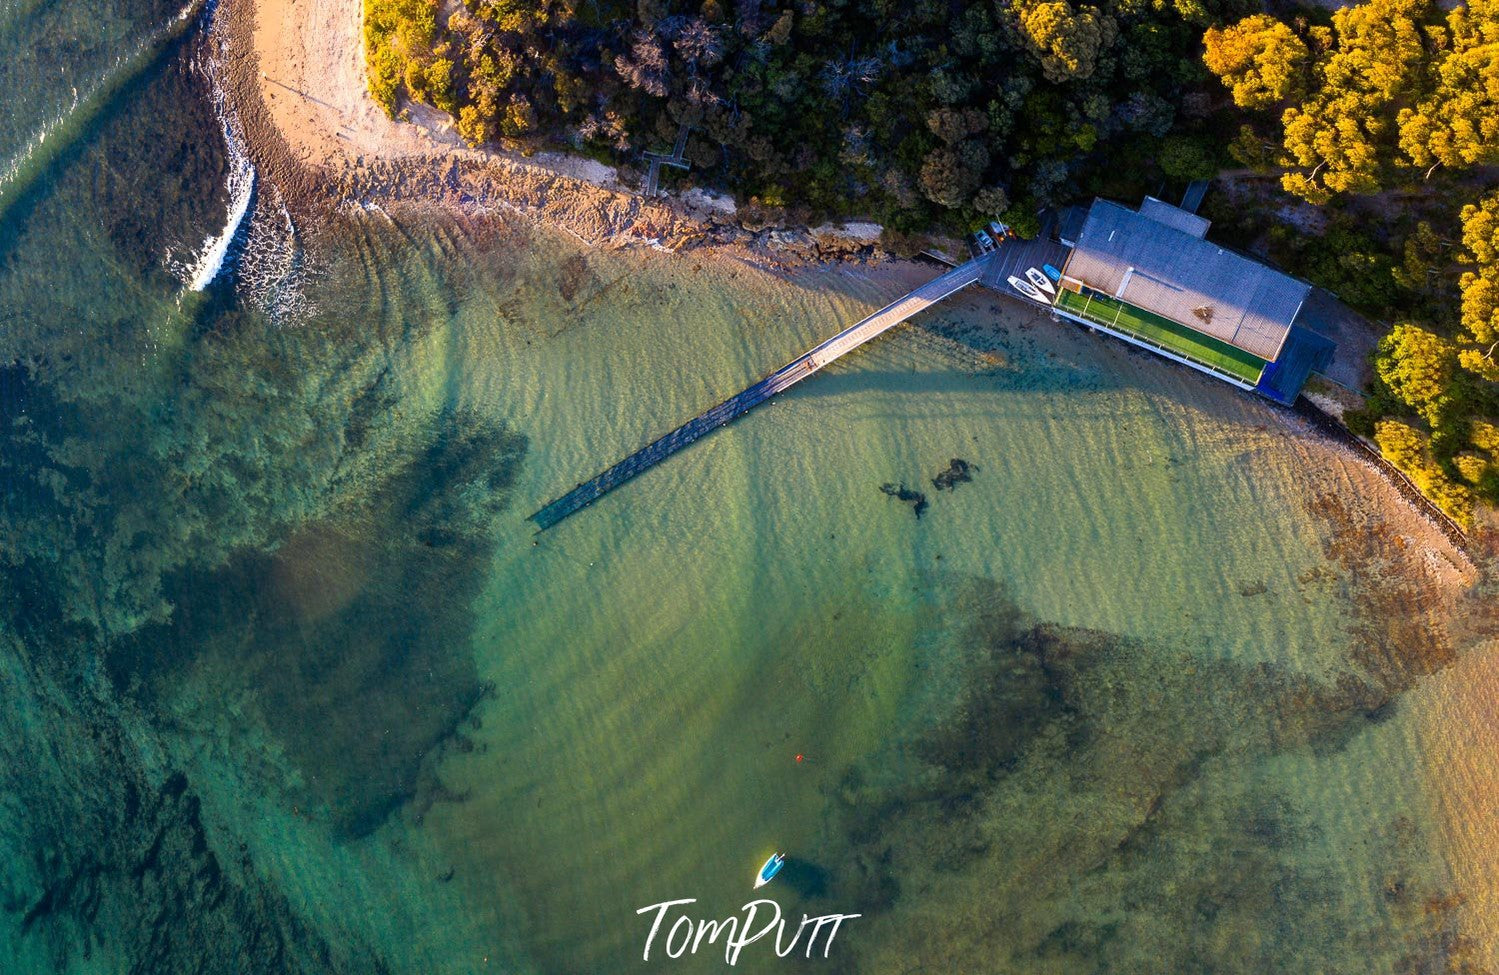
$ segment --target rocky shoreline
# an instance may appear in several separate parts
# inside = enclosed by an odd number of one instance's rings
[[[1468,562],[1470,568],[1476,566],[1483,534],[1464,532],[1453,519],[1422,494],[1401,471],[1382,456],[1375,447],[1353,433],[1338,419],[1303,395],[1292,408],[1292,412],[1308,422],[1313,430],[1333,442],[1347,447],[1370,461],[1386,482],[1431,523]]]

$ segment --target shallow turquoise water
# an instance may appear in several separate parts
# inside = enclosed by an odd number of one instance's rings
[[[270,246],[280,217],[264,192],[227,276],[202,296],[184,293],[182,266],[223,223],[229,165],[191,46],[169,44],[119,84],[108,111],[58,128],[67,146],[0,200],[0,305],[14,314],[0,337],[0,403],[5,407],[2,671],[16,694],[4,720],[2,951],[24,971],[720,971],[721,954],[642,964],[647,904],[692,897],[694,917],[726,917],[750,899],[753,871],[775,849],[792,861],[769,891],[791,913],[853,913],[828,958],[777,961],[761,942],[736,967],[844,971],[1398,971],[1465,956],[1455,860],[1423,772],[1432,711],[1407,706],[1405,694],[1466,646],[1439,617],[1457,605],[1451,571],[1398,543],[1411,519],[1390,490],[1269,405],[974,293],[875,344],[536,538],[524,516],[576,482],[887,300],[926,271],[836,267],[780,276],[727,256],[591,250],[510,216],[348,211],[324,231]],[[0,20],[13,49],[43,15],[110,51],[155,39],[176,11],[121,7],[110,21],[68,3]],[[1,137],[13,148],[48,125],[63,83],[35,75]],[[975,465],[972,480],[939,492],[931,479],[957,457]],[[926,492],[922,517],[879,489],[890,482]]]

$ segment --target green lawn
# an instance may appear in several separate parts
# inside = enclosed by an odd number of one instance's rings
[[[1173,353],[1251,383],[1258,379],[1267,361],[1212,337],[1131,305],[1093,293],[1088,297],[1062,288],[1055,303],[1070,312],[1110,328],[1165,348]]]

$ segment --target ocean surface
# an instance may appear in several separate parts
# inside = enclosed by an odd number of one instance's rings
[[[898,294],[928,271],[854,265],[776,272],[729,255],[593,249],[508,212],[445,215],[349,204],[321,229],[299,227],[249,165],[213,88],[202,12],[175,3],[0,0],[0,534],[0,970],[7,972],[595,973],[726,970],[722,939],[670,960],[664,926],[644,960],[652,904],[695,898],[666,919],[742,914],[756,868],[775,850],[789,860],[768,894],[791,918],[852,913],[831,944],[777,958],[768,938],[746,946],[733,968],[751,972],[1433,972],[1494,966],[1495,649],[1487,569],[1463,565],[1365,464],[1270,405],[975,291],[862,350],[538,537],[525,517],[564,490]]]

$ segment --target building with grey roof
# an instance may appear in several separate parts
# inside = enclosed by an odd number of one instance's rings
[[[1137,211],[1102,199],[1093,201],[1063,268],[1053,307],[1058,314],[1149,348],[1178,361],[1283,402],[1293,402],[1310,373],[1325,368],[1331,361],[1335,344],[1295,323],[1312,286],[1206,239],[1209,220],[1148,196]]]
[[[1166,203],[1154,197],[1146,197],[1138,210],[1138,215],[1151,219],[1200,239],[1204,238],[1211,222],[1197,213],[1192,213],[1174,205]]]

